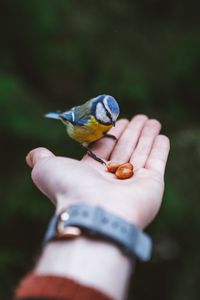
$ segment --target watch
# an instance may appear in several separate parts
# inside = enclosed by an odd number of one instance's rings
[[[59,214],[53,216],[50,222],[44,239],[44,243],[48,242],[49,240],[73,238],[82,235],[86,235],[90,237],[106,239],[118,245],[121,249],[125,253],[138,258],[143,261],[147,261],[151,258],[152,244],[151,238],[136,226],[109,212],[100,207],[81,203],[69,207]]]

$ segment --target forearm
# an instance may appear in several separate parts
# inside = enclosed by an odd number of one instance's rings
[[[78,282],[87,286],[95,288],[99,290],[114,299],[120,300],[125,298],[128,284],[132,269],[132,261],[125,255],[121,251],[118,247],[110,243],[102,241],[88,239],[83,237],[78,238],[73,240],[52,242],[46,246],[34,270],[35,275],[55,275],[73,279]]]

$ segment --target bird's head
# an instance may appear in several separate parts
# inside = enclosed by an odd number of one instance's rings
[[[120,111],[119,106],[115,98],[109,95],[102,95],[95,97],[92,102],[92,110],[93,114],[98,121],[103,124],[107,125],[111,125],[115,126],[115,123],[119,115]]]

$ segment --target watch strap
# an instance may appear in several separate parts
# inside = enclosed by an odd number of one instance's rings
[[[66,228],[75,228],[80,229],[81,233],[85,233],[90,235],[102,237],[114,242],[118,244],[122,249],[125,253],[133,255],[137,257],[143,261],[148,261],[151,256],[152,246],[152,242],[149,236],[146,234],[136,226],[127,222],[121,218],[99,207],[81,203],[82,204],[77,204],[68,208],[59,215],[54,215],[49,224],[48,229],[46,233],[44,241],[45,243],[50,240],[55,238],[64,237],[68,237],[64,233]],[[63,235],[61,234],[63,229]]]

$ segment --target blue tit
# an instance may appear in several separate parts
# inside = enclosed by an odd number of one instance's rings
[[[80,143],[83,147],[87,149],[88,154],[96,160],[102,163],[106,163],[102,159],[98,157],[88,148],[89,144],[96,141],[105,136],[108,137],[115,138],[114,136],[107,133],[115,124],[120,112],[119,106],[115,98],[109,95],[100,95],[96,97],[91,99],[85,103],[79,106],[74,107],[69,110],[62,113],[56,112],[51,112],[46,114],[45,117],[56,119],[60,120],[66,127],[67,132],[70,137]]]

